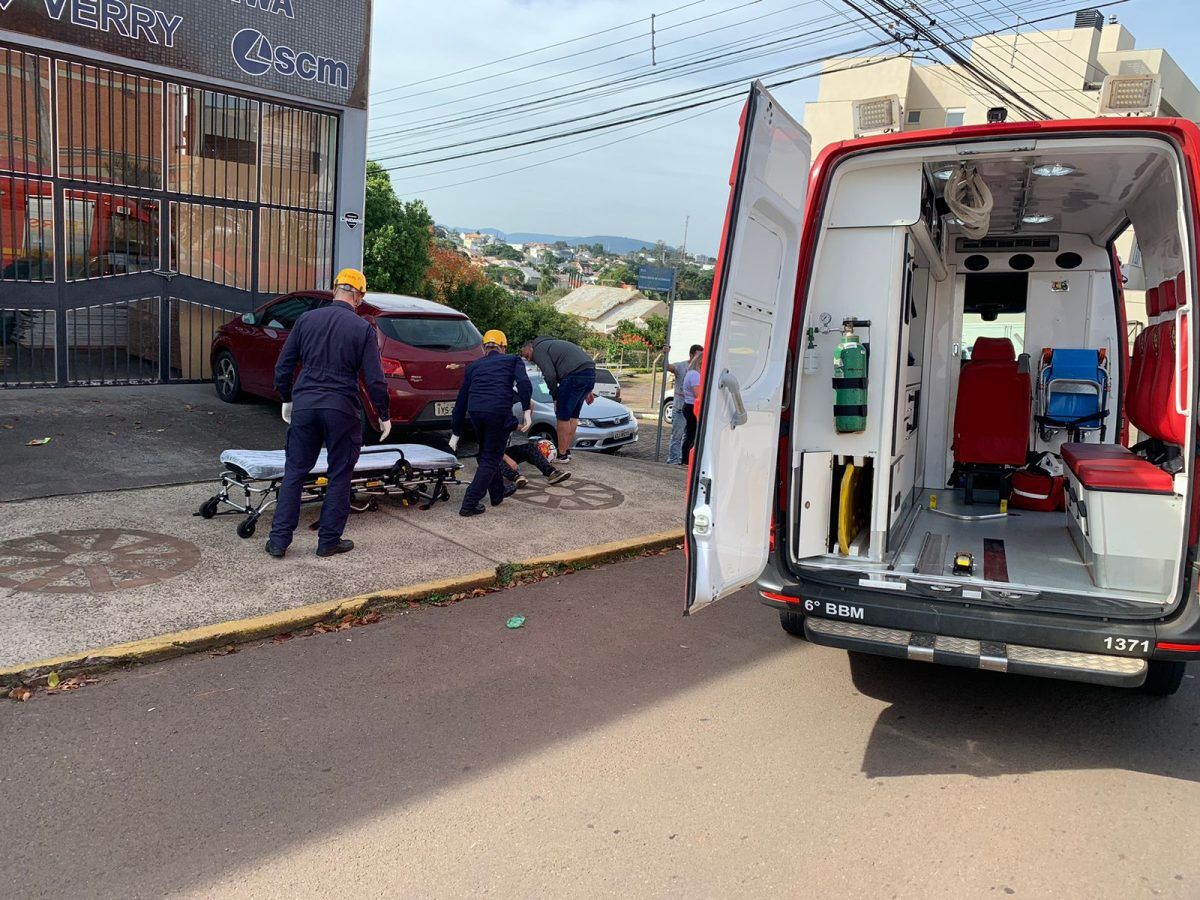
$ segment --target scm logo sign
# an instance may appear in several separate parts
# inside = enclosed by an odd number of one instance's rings
[[[349,84],[349,67],[347,63],[304,51],[299,52],[285,45],[274,46],[264,34],[254,28],[245,28],[235,34],[231,43],[231,51],[234,61],[242,71],[251,76],[261,76],[273,69],[281,75],[346,89]]]

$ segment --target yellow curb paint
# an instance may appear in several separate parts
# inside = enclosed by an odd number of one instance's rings
[[[341,599],[322,602],[248,618],[209,625],[97,649],[62,655],[0,669],[0,684],[14,684],[43,678],[51,671],[78,673],[129,664],[151,662],[226,644],[247,642],[306,627],[349,614],[359,614],[371,608],[442,594],[450,594],[496,586],[497,572],[489,570]],[[683,541],[682,529],[632,538],[518,562],[514,565],[518,572],[558,565],[565,566],[595,563],[635,553],[668,548]]]

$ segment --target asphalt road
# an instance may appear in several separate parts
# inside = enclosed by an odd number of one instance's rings
[[[223,658],[201,655],[118,674],[69,695],[0,702],[1,892],[10,897],[237,897],[528,896],[1194,897],[1200,894],[1195,811],[1200,803],[1200,693],[1192,679],[1170,700],[1084,686],[852,656],[788,638],[748,591],[688,620],[680,616],[680,553],[580,573],[444,608],[421,608],[364,628],[253,646]],[[525,614],[526,627],[508,631],[504,621]]]

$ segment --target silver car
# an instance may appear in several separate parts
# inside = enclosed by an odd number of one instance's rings
[[[596,450],[612,453],[638,440],[638,423],[630,410],[618,403],[597,395],[592,403],[584,405],[580,415],[579,424],[572,450]],[[553,399],[539,368],[527,365],[527,372],[533,387],[531,437],[556,440],[556,419]],[[514,403],[514,416],[521,417],[520,406]]]

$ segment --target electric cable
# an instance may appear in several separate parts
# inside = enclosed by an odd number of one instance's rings
[[[546,50],[609,33],[646,22],[650,18],[645,16],[632,21],[551,44],[496,59],[490,61],[428,78],[391,87],[372,92],[370,96],[378,96],[408,87],[415,86],[485,68],[515,59],[538,53]],[[707,0],[690,0],[692,1],[655,15],[664,16],[701,3]]]

